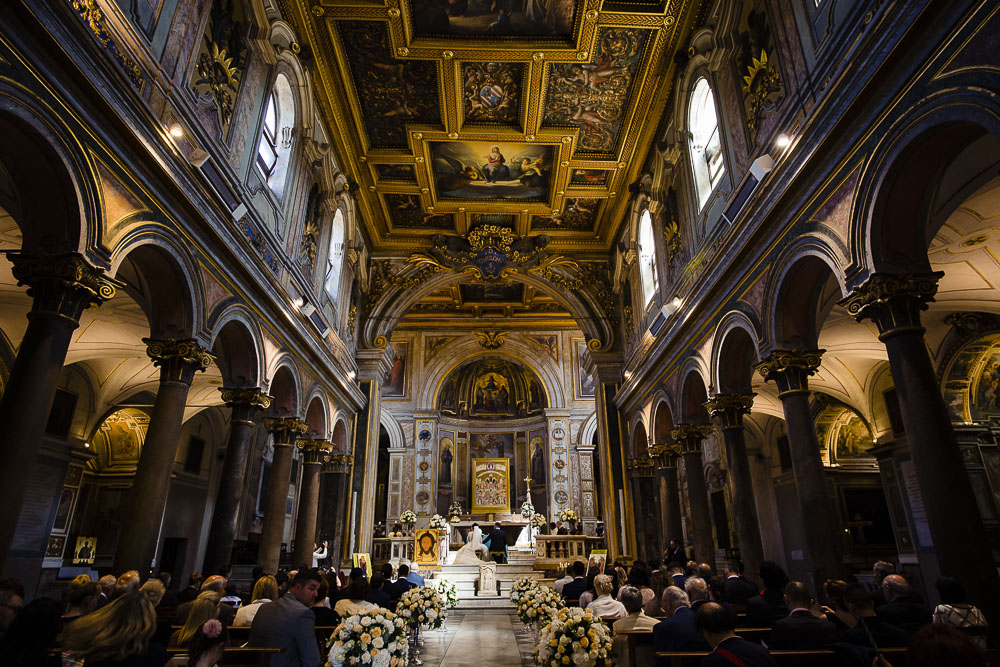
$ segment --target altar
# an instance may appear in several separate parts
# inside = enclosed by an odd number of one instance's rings
[[[473,523],[477,523],[483,532],[484,540],[494,527],[494,522],[499,520],[501,524],[501,529],[505,533],[509,547],[529,547],[531,542],[529,521],[518,514],[507,514],[505,515],[495,515],[494,521],[488,520],[487,516],[472,515],[457,522],[450,523],[449,539],[450,549],[456,551],[466,544],[467,538],[472,529]]]

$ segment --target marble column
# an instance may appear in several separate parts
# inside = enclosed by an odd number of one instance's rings
[[[163,514],[165,509],[185,411],[188,393],[195,373],[205,371],[215,360],[195,339],[142,339],[147,345],[147,354],[160,369],[160,379],[145,440],[142,446],[136,474],[129,492],[122,533],[114,562],[117,573],[135,569],[144,575],[153,569]]]
[[[828,578],[841,578],[843,570],[843,546],[841,542],[837,517],[831,498],[809,401],[808,379],[819,367],[823,351],[776,350],[766,357],[756,369],[766,380],[775,382],[784,412],[793,471],[808,555],[812,568],[808,584],[818,599],[823,597],[822,583]]]
[[[904,423],[906,440],[911,454],[934,548],[942,573],[956,578],[965,586],[971,601],[990,618],[1000,618],[1000,579],[971,484],[963,462],[939,383],[927,351],[920,313],[932,301],[943,272],[912,275],[874,274],[841,304],[859,320],[872,319],[878,328],[880,339],[885,345]]]
[[[222,399],[231,410],[230,429],[206,549],[206,553],[202,572],[207,575],[219,572],[221,567],[231,563],[232,548],[237,532],[237,524],[240,502],[244,492],[245,475],[255,424],[253,420],[258,410],[269,408],[271,397],[257,388],[221,388]]]
[[[390,347],[362,349],[357,351],[359,385],[367,400],[365,407],[357,414],[354,448],[354,468],[351,485],[358,495],[357,519],[355,523],[355,552],[371,553],[375,512],[375,494],[378,476],[378,451],[381,420],[381,389],[385,377],[391,367],[392,355]]]
[[[317,524],[318,538],[329,540],[329,556],[333,567],[339,567],[343,556],[345,529],[348,519],[348,509],[347,488],[352,461],[350,456],[335,453],[323,465],[321,474],[320,495],[320,509]]]
[[[262,529],[257,563],[267,575],[276,573],[279,566],[281,549],[284,533],[286,510],[294,442],[298,435],[307,431],[308,425],[303,421],[295,417],[265,419],[265,426],[271,432],[273,439],[273,456],[266,493]]]
[[[46,424],[73,332],[79,325],[79,318],[87,307],[101,304],[112,297],[122,284],[105,276],[103,270],[92,267],[78,254],[39,257],[10,252],[7,257],[13,264],[13,275],[19,285],[28,285],[27,293],[34,301],[27,315],[28,323],[0,401],[0,421],[3,425],[3,440],[0,450],[0,571],[2,572],[11,545]]]
[[[764,557],[759,523],[742,418],[750,412],[755,394],[718,394],[705,404],[710,416],[719,419],[726,447],[732,482],[732,501],[733,517],[745,572],[752,578],[756,577]]]
[[[668,545],[670,539],[677,539],[680,543],[684,542],[677,468],[677,459],[680,454],[680,447],[674,443],[655,443],[649,446],[649,455],[655,460],[659,477],[658,490],[663,538],[664,543]]]
[[[316,526],[319,507],[320,475],[322,466],[332,450],[332,445],[328,439],[304,439],[298,441],[297,445],[302,455],[303,471],[296,523],[292,564],[296,567],[303,563],[311,565],[312,560],[313,546],[316,542]]]
[[[647,456],[628,460],[628,467],[632,485],[634,521],[637,531],[637,557],[643,560],[658,559],[663,555],[660,543],[661,532],[660,527],[657,496],[654,485],[655,463]]]
[[[696,560],[714,565],[715,561],[715,549],[714,534],[708,493],[704,475],[701,447],[704,439],[712,432],[712,426],[705,424],[682,424],[672,430],[671,437],[679,443],[685,466],[688,496],[691,513],[691,540],[693,544]]]

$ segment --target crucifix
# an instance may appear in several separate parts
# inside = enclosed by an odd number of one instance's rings
[[[528,502],[533,504],[532,502],[530,486],[533,480],[530,474],[524,478],[525,484],[526,482],[527,498]]]

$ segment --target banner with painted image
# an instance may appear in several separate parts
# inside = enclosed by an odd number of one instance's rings
[[[473,458],[473,492],[472,513],[510,513],[509,475],[510,458]]]

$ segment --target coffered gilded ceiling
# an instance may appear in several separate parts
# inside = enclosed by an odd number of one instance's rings
[[[507,226],[520,238],[536,232],[550,236],[552,250],[600,253],[607,250],[629,202],[628,185],[635,180],[668,97],[676,50],[685,43],[699,0],[611,2],[607,0],[416,0],[288,2],[287,14],[311,48],[319,78],[318,95],[334,133],[344,169],[357,186],[360,211],[374,255],[405,254],[430,245],[432,235],[445,233],[463,236],[480,224]]]

